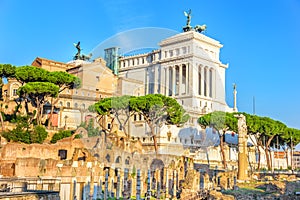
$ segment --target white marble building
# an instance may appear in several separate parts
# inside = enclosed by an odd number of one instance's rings
[[[174,97],[185,109],[191,116],[191,122],[196,122],[199,116],[213,111],[233,111],[227,105],[225,99],[225,74],[228,64],[223,64],[220,60],[219,56],[222,45],[217,41],[202,34],[194,31],[188,31],[173,36],[161,41],[159,44],[160,48],[149,53],[123,57],[119,59],[119,76],[125,78],[134,79],[145,84],[142,85],[144,94],[163,94],[167,96]],[[131,88],[129,95],[133,95],[140,88]]]
[[[220,51],[222,44],[215,40],[195,31],[191,30],[186,32],[180,33],[165,39],[159,43],[160,48],[148,53],[129,56],[124,56],[119,59],[119,79],[128,80],[136,80],[136,84],[123,84],[127,86],[122,91],[122,95],[132,95],[161,94],[175,98],[191,116],[190,122],[183,127],[169,126],[163,126],[156,131],[156,136],[160,154],[184,154],[186,148],[193,150],[203,147],[203,142],[206,149],[209,146],[214,147],[213,143],[208,145],[206,140],[209,135],[197,125],[197,120],[201,115],[216,111],[223,111],[230,112],[234,110],[228,107],[225,100],[225,74],[229,64],[223,64],[220,60]],[[149,145],[153,145],[153,139],[149,129],[141,115],[132,116],[128,125],[128,129],[133,140],[140,140],[145,146]],[[216,159],[218,153],[214,153],[212,157]],[[212,136],[217,134],[211,134]]]

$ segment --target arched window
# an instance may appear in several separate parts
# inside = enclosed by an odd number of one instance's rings
[[[108,153],[105,158],[106,158],[107,162],[110,162],[110,155]]]
[[[74,106],[76,108],[78,108],[78,103],[75,103]]]
[[[130,157],[127,157],[125,161],[125,164],[128,165],[130,164]]]
[[[116,159],[115,163],[121,163],[121,157],[119,155]]]
[[[81,108],[82,106],[82,109],[85,109],[85,104],[82,104]]]
[[[63,102],[61,100],[59,103],[60,108],[61,107],[63,106]]]
[[[70,102],[67,102],[67,107],[70,108]]]

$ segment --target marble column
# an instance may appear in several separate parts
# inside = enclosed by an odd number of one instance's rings
[[[182,94],[182,72],[183,68],[182,65],[183,64],[179,65],[179,86],[178,84],[179,90],[178,88],[179,93],[178,96],[181,96]]]
[[[190,81],[190,71],[189,73],[190,68],[189,64],[186,64],[186,95],[189,95],[190,94],[189,89],[190,88],[189,85],[191,84]]]
[[[172,96],[175,96],[176,92],[175,88],[177,87],[175,87],[176,83],[176,69],[174,65],[172,68]]]
[[[169,96],[169,67],[166,67],[165,70],[165,87],[164,85],[165,91],[165,96]]]
[[[201,75],[201,95],[204,95],[204,83],[205,85],[204,78],[204,68],[205,67],[201,66],[201,73],[200,71]]]
[[[210,75],[209,70],[209,68],[207,68],[206,75],[206,85],[207,89],[206,87],[207,91],[207,97],[209,97],[210,93],[210,83],[209,85],[210,81],[210,78],[209,73]]]
[[[159,83],[158,85],[159,81],[158,83],[159,79],[159,70],[157,66],[154,66],[153,69],[153,74],[154,72],[153,77],[154,77],[153,82],[154,90],[154,94],[158,94],[159,88]]]

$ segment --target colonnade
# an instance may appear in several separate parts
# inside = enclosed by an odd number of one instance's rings
[[[198,78],[197,76],[198,82],[198,95],[200,95],[208,97],[214,97],[213,92],[214,94],[214,86],[216,81],[215,78],[214,70],[211,68],[200,65],[198,68]]]
[[[152,197],[167,199],[175,199],[178,192],[180,182],[184,180],[184,173],[176,170],[164,167],[164,168],[151,171],[150,169],[142,171],[143,170],[138,169],[134,172],[126,168],[122,170],[119,167],[118,169],[106,168],[100,170],[100,176],[98,177],[91,175],[91,179],[87,182],[83,184],[78,181],[78,183],[75,177],[72,184],[73,192],[73,199],[81,199],[85,200],[90,199],[102,199],[106,200],[109,198],[113,198],[120,199],[121,197],[124,199],[128,199],[133,196],[135,196],[137,200],[142,199],[149,199]],[[200,182],[197,187],[199,190]],[[96,178],[100,178],[96,182]]]
[[[174,96],[187,95],[189,92],[189,73],[189,68],[190,68],[189,64],[181,64],[179,65],[173,65],[175,66],[165,68],[165,88],[166,86],[165,95],[168,96]]]

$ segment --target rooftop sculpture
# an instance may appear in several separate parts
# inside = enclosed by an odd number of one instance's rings
[[[91,56],[92,58],[92,53],[91,53],[87,55],[82,54],[81,56],[81,50],[82,50],[80,46],[80,40],[78,43],[74,43],[75,48],[76,46],[77,52],[74,57],[73,59],[76,60],[82,60],[87,61],[85,60],[90,60]]]
[[[191,14],[192,12],[190,8],[188,12],[184,11],[184,14],[187,18],[186,26],[182,28],[184,29],[183,30],[184,32],[191,31],[195,31],[200,33],[206,30],[206,26],[205,24],[201,25],[197,25],[194,27],[193,27],[190,25],[191,21]]]

